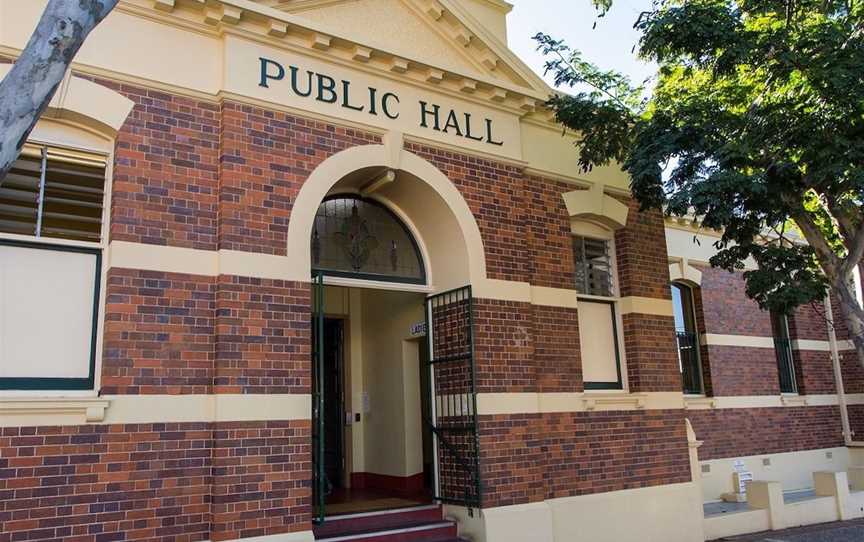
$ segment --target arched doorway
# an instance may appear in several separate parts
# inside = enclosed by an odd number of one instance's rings
[[[479,462],[476,429],[476,399],[474,395],[470,286],[473,277],[485,278],[485,260],[476,223],[462,197],[442,173],[415,155],[400,150],[397,160],[384,146],[343,151],[318,167],[299,195],[291,221],[298,231],[308,231],[304,253],[316,285],[313,315],[313,426],[316,520],[323,521],[326,516],[406,506],[435,499],[442,502],[479,503]],[[316,197],[314,214],[300,203]],[[431,320],[435,332],[430,340],[425,330]],[[458,425],[459,443],[448,436]],[[464,352],[456,357],[454,347]]]

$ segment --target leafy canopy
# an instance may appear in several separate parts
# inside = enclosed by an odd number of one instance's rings
[[[571,88],[572,94],[559,94],[549,100],[559,122],[579,133],[580,166],[585,169],[618,161],[632,177],[632,192],[644,208],[663,208],[671,215],[694,217],[705,227],[724,231],[711,264],[731,270],[742,269],[747,258],[756,259],[758,270],[745,272],[748,294],[764,308],[787,312],[798,305],[823,298],[828,284],[848,278],[864,247],[862,212],[864,189],[864,1],[657,0],[652,10],[641,14],[635,26],[641,33],[638,54],[660,66],[651,97],[643,100],[644,87],[632,85],[626,77],[594,66],[564,43],[541,33],[534,38],[547,57],[546,72],[554,74],[556,85]],[[795,243],[794,229],[804,236],[809,244]],[[593,2],[604,14],[612,2]]]

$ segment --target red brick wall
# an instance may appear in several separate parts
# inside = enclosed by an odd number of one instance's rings
[[[699,449],[699,459],[703,460],[778,453],[843,446],[842,429],[838,406],[810,406],[742,409],[696,410],[688,411],[687,415],[698,439],[704,442]]]
[[[714,395],[721,396],[780,395],[779,375],[776,355],[773,348],[758,348],[731,346],[708,345],[707,349],[710,366],[712,389]]]
[[[835,394],[836,390],[833,364],[830,352],[813,350],[793,350],[793,357],[799,394],[805,395],[824,394]]]
[[[430,162],[443,172],[460,191],[476,220],[483,239],[488,277],[495,279],[525,282],[529,281],[529,251],[525,244],[526,230],[524,180],[521,170],[514,166],[474,156],[462,154],[413,143],[407,143],[405,148]]]
[[[824,305],[821,302],[799,306],[788,319],[790,335],[791,339],[804,339],[825,341],[828,340],[827,316]]]
[[[212,388],[215,338],[214,314],[215,304],[215,278],[194,275],[113,268],[108,271],[102,364],[102,394],[195,394],[210,393]]]
[[[573,237],[571,232],[570,219],[562,195],[577,189],[572,185],[528,175],[525,179],[525,199],[527,204],[526,223],[527,242],[530,248],[529,263],[531,270],[530,281],[531,285],[570,289],[575,289],[575,272],[573,256]]]
[[[288,393],[311,393],[311,289],[308,283],[219,275],[217,288],[216,361],[214,388],[217,393],[253,394]]]
[[[2,430],[0,448],[0,542],[13,539],[5,533],[27,532],[30,540],[80,536],[80,540],[223,540],[304,530],[310,528],[310,422],[249,422],[237,423],[141,424]],[[341,149],[380,142],[378,136],[246,105],[206,102],[101,80],[137,104],[117,138],[110,231],[113,240],[209,250],[225,249],[285,256],[287,225],[299,187],[317,165]],[[309,393],[309,285],[229,276],[209,277],[114,268],[108,274],[102,392],[112,394]],[[652,411],[484,417],[481,423],[483,471],[490,506],[689,480],[683,412]],[[568,215],[560,195],[571,186],[524,176],[521,167],[412,143],[407,148],[440,168],[463,194],[481,229],[489,278],[568,288],[574,283]],[[577,311],[479,299],[475,311],[478,392],[582,391]],[[669,299],[668,269],[661,213],[639,213],[633,201],[628,226],[616,234],[616,253],[622,295]],[[670,318],[628,315],[624,325],[633,391],[678,391],[680,383]]]
[[[292,205],[304,181],[315,168],[328,157],[348,148],[361,145],[380,144],[380,137],[355,130],[247,105],[225,102],[222,108],[221,184],[219,194],[219,247],[225,249],[280,255],[285,255],[287,248],[287,230]]]
[[[847,405],[848,412],[849,416],[850,428],[852,432],[854,440],[859,441],[864,440],[864,405]]]
[[[864,393],[864,367],[862,367],[855,350],[843,351],[840,356],[841,364],[841,371],[844,381],[844,391],[847,393]]]
[[[746,297],[744,280],[741,274],[703,267],[702,287],[697,290],[697,325],[702,333],[773,337],[769,313],[760,309],[757,304]],[[712,395],[778,395],[779,387],[776,355],[773,348],[760,348],[710,345],[702,348],[702,359],[707,391]],[[801,394],[818,394],[835,393],[833,367],[828,353],[814,350],[794,350],[794,357],[797,383]],[[826,341],[827,333],[822,305],[801,306],[789,320],[791,338]]]
[[[538,413],[521,415],[480,416],[481,478],[484,495],[483,506],[487,508],[542,501],[544,497],[543,469],[544,465],[542,444],[543,440],[541,417]]]
[[[682,391],[682,382],[677,353],[677,344],[674,332],[674,317],[638,314],[623,314],[623,329],[627,368],[630,390],[634,392]]]
[[[0,541],[64,539],[89,542],[121,540],[196,541],[209,539],[212,433],[208,423],[168,423],[85,426],[0,428]]]
[[[531,304],[526,303],[481,299],[475,299],[474,304],[475,358],[477,377],[477,393],[528,392],[536,391],[537,380],[535,362],[533,357],[532,316]]]
[[[311,487],[309,481],[311,470],[311,422],[306,421],[224,422],[215,424],[214,430],[211,540],[216,541],[309,530],[311,526]]]
[[[588,412],[551,414],[481,416],[481,459],[485,494],[484,507],[490,507],[535,502],[545,499],[606,492],[690,481],[689,455],[683,411],[651,411]]]
[[[549,414],[543,415],[541,431],[543,438],[544,475],[547,499],[686,482],[690,481],[689,451],[683,410],[651,410],[647,411],[588,412]]]
[[[617,231],[615,236],[616,256],[621,297],[632,296],[645,297],[657,299],[671,299],[671,291],[669,285],[669,266],[665,235],[665,229],[662,214],[658,211],[639,212],[638,203],[634,200],[622,200],[629,205],[630,210],[626,227]]]
[[[135,107],[117,136],[112,191],[110,237],[114,240],[212,250],[217,249],[217,211],[218,201],[220,124],[218,104],[184,97],[105,80],[96,80],[99,84],[113,89],[135,102]]]
[[[532,317],[532,335],[534,346],[533,356],[536,364],[537,390],[542,393],[563,392],[579,392],[583,390],[578,313],[577,309],[573,309],[535,305],[531,307]]]
[[[769,313],[760,309],[757,304],[746,296],[744,279],[741,273],[730,273],[724,270],[707,267],[698,267],[702,273],[701,296],[706,333],[772,337],[772,331]]]

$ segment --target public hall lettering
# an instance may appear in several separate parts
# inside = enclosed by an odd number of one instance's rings
[[[348,80],[340,79],[324,74],[302,69],[296,66],[287,66],[270,59],[259,57],[260,65],[259,87],[269,88],[272,82],[286,82],[296,97],[312,99],[324,103],[337,105],[342,108],[395,120],[399,119],[407,106],[395,92],[383,92],[374,87],[358,88]],[[494,137],[494,125],[492,119],[476,117],[469,112],[461,112],[435,104],[430,101],[419,100],[413,109],[418,116],[416,123],[421,128],[435,131],[501,147],[504,143]]]

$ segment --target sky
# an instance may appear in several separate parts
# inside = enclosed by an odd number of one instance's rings
[[[640,83],[652,74],[652,68],[639,60],[631,50],[638,40],[638,34],[632,27],[640,12],[650,8],[652,0],[615,0],[612,9],[605,17],[598,19],[590,0],[507,0],[515,6],[508,16],[508,39],[510,48],[538,74],[543,75],[543,58],[531,37],[538,32],[544,32],[558,39],[564,39],[571,47],[582,51],[584,58],[604,69],[614,69],[629,76],[634,83]],[[551,77],[546,77],[547,82],[551,83]],[[592,29],[596,20],[597,27]]]

